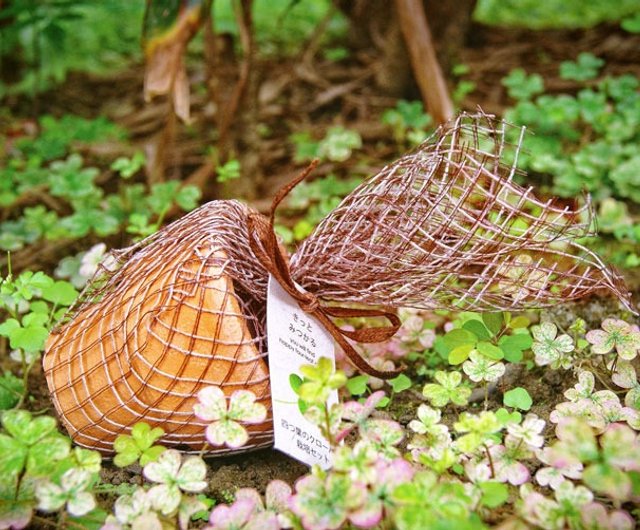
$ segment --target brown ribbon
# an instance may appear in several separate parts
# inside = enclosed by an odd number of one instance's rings
[[[393,378],[399,374],[400,370],[385,371],[376,369],[354,349],[346,338],[363,343],[376,343],[388,340],[397,332],[401,324],[400,320],[396,314],[384,310],[327,306],[323,306],[313,293],[301,291],[296,286],[291,276],[288,259],[284,250],[279,244],[274,229],[275,211],[280,203],[296,185],[303,181],[317,165],[318,161],[314,160],[307,169],[292,181],[279,190],[272,202],[268,224],[260,213],[251,213],[247,220],[251,248],[257,258],[288,294],[297,301],[302,310],[319,320],[340,346],[353,364],[362,372],[383,379]],[[361,328],[353,331],[340,328],[333,322],[332,318],[348,318],[351,317],[384,317],[392,324],[390,326]]]

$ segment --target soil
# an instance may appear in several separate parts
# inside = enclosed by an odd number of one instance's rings
[[[259,158],[264,178],[252,203],[259,210],[266,210],[273,192],[300,170],[292,161],[293,155],[288,137],[294,131],[311,130],[320,137],[327,128],[338,123],[359,131],[365,143],[364,150],[371,160],[370,167],[358,168],[367,174],[393,156],[395,151],[387,130],[380,123],[380,112],[395,105],[396,100],[380,93],[370,81],[369,73],[375,65],[375,58],[362,53],[345,62],[335,63],[314,59],[312,63],[296,63],[297,59],[261,61],[257,66],[261,80],[259,119],[269,132],[260,144],[249,146]],[[469,46],[460,52],[460,62],[470,65],[468,78],[476,83],[477,88],[463,104],[464,109],[474,110],[479,106],[488,112],[499,113],[509,103],[500,81],[512,68],[520,66],[543,75],[550,90],[570,90],[575,87],[557,76],[559,61],[574,58],[580,51],[589,51],[607,60],[606,73],[632,72],[640,76],[640,36],[631,36],[610,25],[589,30],[565,32],[538,32],[474,28]],[[142,98],[143,68],[134,64],[130,69],[104,78],[77,73],[55,91],[40,98],[40,113],[47,112],[57,115],[72,113],[92,117],[105,113],[129,131],[135,147],[150,151],[156,145],[166,123],[167,104],[159,100],[146,105]],[[262,450],[257,452],[208,460],[212,471],[209,495],[219,501],[228,500],[231,493],[241,487],[256,487],[262,492],[270,480],[277,478],[293,484],[298,477],[307,472],[307,468],[274,450]],[[206,151],[213,143],[211,108],[203,91],[195,91],[192,101],[193,124],[180,128],[174,144],[167,150],[165,164],[171,177],[199,182],[207,200],[226,193],[213,183],[212,177],[196,178],[207,162]],[[530,371],[517,367],[503,384],[514,382],[528,389],[534,400],[533,412],[546,417],[572,383],[566,372],[534,369]],[[552,313],[562,327],[579,315],[593,325],[614,311],[614,303],[598,299],[578,306],[553,308]],[[404,425],[409,422],[422,398],[418,392],[407,391],[395,396],[389,413]],[[42,371],[36,368],[30,381],[31,400],[29,407],[36,412],[51,407]],[[139,470],[122,470],[107,464],[102,479],[114,485],[139,482]],[[50,266],[74,247],[59,246],[37,255],[39,268]],[[334,164],[322,164],[315,174],[322,175],[348,169]],[[20,263],[33,264],[34,254],[29,256],[16,255],[13,260],[16,271]],[[490,396],[491,401],[500,404],[502,391],[499,386]],[[193,85],[203,73],[192,70]],[[113,151],[132,149],[117,145],[108,147]],[[99,159],[105,152],[94,152],[89,154]]]

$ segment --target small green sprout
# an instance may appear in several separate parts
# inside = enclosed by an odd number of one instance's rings
[[[424,397],[428,399],[434,407],[440,408],[445,406],[450,402],[458,406],[463,406],[467,404],[468,399],[472,392],[469,387],[462,385],[462,374],[457,371],[452,371],[448,372],[442,371],[437,371],[434,376],[437,383],[429,383],[424,386],[423,391]]]
[[[167,449],[163,446],[153,444],[164,435],[164,431],[161,427],[151,428],[146,422],[138,422],[131,430],[131,435],[122,434],[118,436],[114,443],[114,450],[117,452],[113,462],[120,467],[125,467],[139,461],[140,465],[144,466],[149,463],[157,460],[160,455]]]

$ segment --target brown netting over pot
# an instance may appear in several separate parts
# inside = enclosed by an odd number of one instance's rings
[[[236,201],[215,201],[205,205],[134,246],[115,253],[117,266],[100,269],[65,322],[59,325],[48,340],[44,360],[47,381],[58,413],[76,443],[110,453],[116,435],[127,432],[140,420],[166,430],[162,443],[198,451],[205,443],[205,423],[194,416],[195,395],[203,386],[219,385],[228,396],[236,389],[250,390],[271,411],[265,331],[266,290],[269,271],[282,283],[298,282],[308,293],[299,296],[301,306],[331,328],[331,317],[349,315],[353,310],[334,307],[341,303],[372,306],[496,310],[541,307],[609,290],[629,308],[628,295],[619,276],[575,240],[587,234],[591,221],[589,205],[576,209],[536,199],[531,191],[514,183],[516,150],[505,142],[506,126],[483,115],[462,117],[442,128],[424,144],[363,183],[326,218],[287,263],[287,256],[276,243],[272,222]],[[395,327],[370,329],[361,334],[332,328],[331,332],[345,348],[350,348],[343,336],[369,342],[382,340]],[[251,438],[242,451],[272,444],[271,414],[263,424],[247,426]],[[369,364],[351,356],[358,366],[366,370]],[[230,451],[212,448],[210,454]],[[373,310],[372,316],[389,316]]]

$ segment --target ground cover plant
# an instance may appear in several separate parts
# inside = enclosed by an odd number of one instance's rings
[[[263,212],[275,192],[312,159],[320,159],[315,176],[296,187],[278,211],[276,231],[292,251],[349,192],[380,167],[420,144],[438,125],[412,83],[394,94],[378,83],[381,71],[398,82],[404,74],[388,43],[384,23],[398,24],[391,15],[366,17],[340,2],[305,0],[298,2],[213,2],[214,41],[202,30],[183,55],[191,91],[191,122],[176,122],[169,98],[143,103],[142,31],[145,2],[13,1],[1,11],[0,147],[0,528],[277,530],[388,529],[614,530],[635,528],[640,518],[640,330],[636,316],[608,297],[521,313],[399,310],[402,327],[389,343],[355,346],[377,370],[403,370],[387,381],[356,371],[338,352],[337,367],[324,358],[290,381],[306,418],[320,429],[334,452],[329,469],[307,468],[270,450],[219,459],[164,446],[162,427],[140,422],[115,440],[113,459],[74,445],[54,413],[40,362],[47,337],[96,272],[116,266],[110,252],[136,243],[207,200],[242,195]],[[514,176],[542,197],[559,196],[563,205],[590,192],[599,235],[580,241],[621,267],[637,305],[640,229],[640,105],[637,61],[638,3],[568,2],[563,4],[477,1],[474,20],[504,28],[474,25],[458,50],[452,33],[443,38],[435,22],[432,27],[456,110],[482,107],[528,129],[518,165],[528,176]],[[242,449],[253,426],[264,421],[267,411],[252,392],[240,389],[228,395],[213,384],[198,392],[194,413],[201,420],[209,448]],[[508,29],[522,23],[535,28],[555,27],[555,34]],[[355,329],[367,324],[362,318],[340,322]],[[340,403],[326,401],[337,389]],[[224,132],[225,111],[233,118]]]

